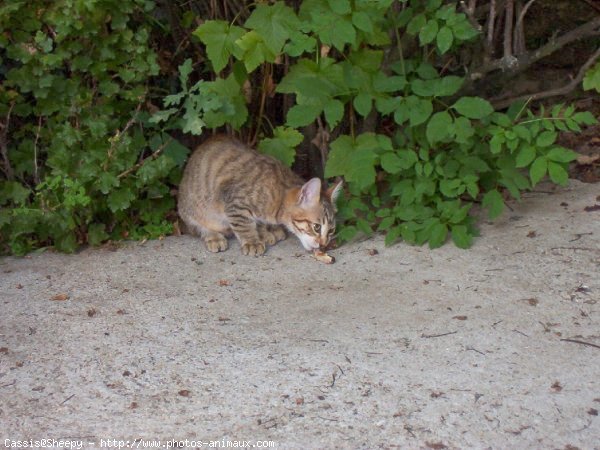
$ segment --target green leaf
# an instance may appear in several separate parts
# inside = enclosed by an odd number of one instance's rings
[[[353,226],[343,226],[341,230],[337,233],[336,237],[338,241],[343,242],[347,242],[354,238],[358,232],[358,230]]]
[[[401,234],[401,228],[400,226],[396,226],[394,227],[393,227],[386,233],[385,242],[384,242],[386,247],[391,245],[397,241]]]
[[[572,119],[578,123],[585,125],[594,125],[598,123],[598,122],[594,116],[590,111],[585,111],[583,112],[579,112],[573,115]]]
[[[527,166],[535,159],[536,155],[536,148],[531,145],[524,145],[517,154],[516,159],[516,163],[515,168],[522,168]]]
[[[546,158],[552,161],[563,163],[568,163],[577,159],[578,154],[572,150],[562,147],[554,147],[546,154]]]
[[[73,232],[69,232],[67,233],[58,235],[54,241],[54,247],[58,250],[67,253],[71,253],[75,251],[77,247],[77,238]]]
[[[403,168],[402,160],[396,153],[392,152],[385,152],[381,157],[381,165],[383,169],[387,172],[391,174],[395,174],[401,171]]]
[[[107,200],[107,204],[111,211],[114,212],[121,211],[127,209],[136,198],[136,193],[130,188],[126,187],[122,187],[122,188],[114,190],[108,195]]]
[[[414,35],[415,35],[420,32],[421,29],[426,25],[427,21],[426,16],[422,13],[413,17],[411,21],[408,24],[406,30],[409,34]]]
[[[274,132],[273,138],[268,138],[261,140],[258,146],[258,149],[261,153],[269,155],[283,162],[286,166],[290,167],[294,161],[296,152],[295,149],[304,139],[302,134],[296,130],[292,128],[280,126],[275,129]]]
[[[178,108],[170,108],[170,109],[158,111],[153,114],[149,119],[150,124],[151,123],[160,123],[161,121],[165,121],[169,119],[172,115],[178,112]]]
[[[327,121],[330,126],[330,128],[334,128],[341,120],[343,116],[344,112],[344,104],[340,100],[334,99],[330,99],[325,105],[323,110]]]
[[[433,105],[431,100],[425,99],[421,99],[415,96],[408,96],[404,104],[407,110],[407,113],[411,126],[414,127],[423,123],[430,117],[433,110]]]
[[[494,135],[493,135],[490,141],[490,152],[495,155],[500,153],[502,150],[502,146],[505,142],[505,138],[503,134],[496,134]]]
[[[367,33],[373,33],[373,24],[370,17],[366,12],[362,11],[355,11],[352,15],[352,22],[355,27]]]
[[[327,58],[322,58],[320,65],[308,59],[300,59],[297,63],[293,65],[288,73],[281,81],[277,87],[276,91],[282,93],[294,93],[303,97],[314,99],[319,103],[324,101],[323,97],[331,97],[339,95],[342,89],[347,90],[343,83],[343,78],[342,69],[340,65]]]
[[[226,79],[218,78],[214,81],[202,83],[201,92],[206,95],[207,99],[215,104],[209,111],[206,104],[204,106],[204,114],[203,119],[207,126],[214,129],[227,123],[238,129],[245,123],[248,113],[243,95],[234,73],[231,73]]]
[[[427,124],[426,133],[427,138],[430,144],[434,145],[436,143],[442,141],[448,137],[449,137],[452,130],[453,122],[452,118],[447,111],[441,111],[433,115]]]
[[[470,138],[475,135],[475,130],[471,124],[470,120],[464,117],[460,116],[455,120],[454,125],[454,131],[456,138],[456,142],[461,143],[468,143]]]
[[[600,93],[600,62],[599,62],[586,72],[583,81],[583,89],[587,91],[593,89]]]
[[[331,149],[325,169],[325,177],[330,178],[336,176],[343,176],[348,183],[354,185],[360,192],[374,184],[376,174],[375,167],[378,157],[374,147],[363,138],[362,142],[358,140],[355,143],[350,136],[343,135],[330,144]],[[377,145],[377,139],[372,140]]]
[[[445,26],[439,30],[439,33],[437,34],[436,41],[437,47],[440,53],[441,54],[445,54],[452,46],[454,40],[452,31],[449,27]]]
[[[353,105],[355,109],[361,116],[366,117],[370,112],[372,108],[372,98],[370,94],[366,92],[361,92],[353,99]]]
[[[439,182],[439,188],[441,193],[445,196],[451,198],[457,197],[458,193],[459,195],[458,189],[461,187],[462,183],[460,179],[452,179],[450,180],[444,179]]]
[[[207,55],[213,66],[214,71],[218,73],[227,65],[230,56],[234,53],[235,47],[235,42],[243,36],[245,32],[242,28],[232,25],[225,21],[215,20],[209,20],[197,28],[192,34],[196,36],[206,45]]]
[[[568,173],[562,165],[552,161],[548,161],[548,172],[551,180],[555,183],[563,186],[567,185],[568,181]]]
[[[323,109],[320,105],[310,104],[306,104],[302,105],[294,105],[288,112],[286,119],[286,124],[291,127],[296,128],[302,127],[307,125],[313,122],[322,111]]]
[[[243,51],[238,55],[243,61],[248,73],[250,73],[265,61],[270,62],[274,62],[277,54],[271,50],[272,46],[267,43],[264,38],[255,31],[253,30],[243,35],[243,36],[235,41],[236,45]]]
[[[31,190],[24,187],[21,183],[14,181],[0,181],[0,205],[4,205],[10,201],[18,205],[22,205],[25,204],[31,193]]]
[[[197,114],[195,110],[191,109],[188,109],[182,118],[183,121],[182,130],[185,133],[190,133],[197,136],[202,134],[202,131],[206,124]]]
[[[383,51],[366,48],[361,48],[363,49],[352,51],[349,55],[349,60],[354,66],[363,70],[366,72],[376,74],[381,72],[381,66],[383,59]]]
[[[356,29],[349,14],[351,10],[343,14],[336,13],[332,6],[341,11],[346,10],[346,8],[342,3],[350,4],[345,0],[340,3],[332,5],[325,1],[304,1],[301,6],[300,15],[306,22],[303,32],[312,31],[317,38],[324,44],[335,47],[342,52],[346,44],[354,45],[356,42]]]
[[[441,7],[442,1],[443,0],[427,0],[426,6],[426,10],[430,12],[432,12],[436,11]]]
[[[452,30],[454,35],[458,40],[462,41],[466,41],[471,39],[479,35],[479,31],[475,29],[462,14],[463,19],[451,25]]]
[[[342,15],[349,14],[352,10],[352,8],[349,0],[327,0],[331,9],[337,14]]]
[[[452,107],[459,113],[471,119],[481,119],[493,113],[494,110],[491,104],[487,101],[478,97],[461,97]]]
[[[538,156],[530,167],[530,177],[532,182],[532,186],[535,186],[546,174],[548,167],[548,162],[546,158],[542,156]]]
[[[451,235],[452,239],[456,246],[462,249],[466,249],[472,246],[473,236],[468,233],[468,228],[464,225],[453,225],[451,228]]]
[[[181,144],[179,140],[165,136],[164,139],[169,139],[169,141],[165,147],[163,154],[173,160],[177,166],[181,168],[183,167],[188,155],[190,152],[189,148]]]
[[[464,78],[455,76],[447,76],[437,80],[436,92],[433,94],[438,97],[451,96],[455,94],[459,91],[462,86],[464,82]]]
[[[93,246],[97,246],[109,238],[109,236],[105,229],[106,225],[102,223],[93,223],[88,226],[88,243]]]
[[[429,247],[432,249],[441,247],[445,242],[447,238],[448,230],[447,225],[437,222],[429,230]]]
[[[377,72],[373,78],[373,88],[378,92],[384,93],[395,92],[403,90],[406,85],[406,78],[401,76],[394,76],[388,77],[382,72]]]
[[[421,29],[419,33],[419,39],[421,45],[425,45],[431,43],[435,39],[438,32],[438,22],[434,19],[430,19]]]
[[[556,140],[558,136],[558,133],[554,131],[544,131],[537,137],[536,142],[537,147],[547,147],[553,144]]]
[[[179,79],[183,90],[187,91],[187,84],[189,76],[193,69],[192,61],[189,57],[178,67],[179,75]]]
[[[286,6],[284,2],[280,1],[271,5],[263,3],[259,3],[245,23],[245,27],[255,30],[263,39],[266,46],[272,54],[276,55],[282,50],[283,46],[292,33],[300,28],[300,22],[294,11],[291,7]]]
[[[283,52],[293,57],[298,57],[306,52],[310,53],[314,52],[317,42],[315,38],[307,35],[298,31],[292,31],[290,34],[290,41],[284,46]]]
[[[389,229],[395,222],[395,217],[387,217],[382,220],[377,228],[377,231],[385,231]]]
[[[489,191],[485,194],[482,199],[482,206],[489,209],[489,218],[494,219],[498,217],[502,213],[504,209],[504,202],[501,194],[495,189]]]

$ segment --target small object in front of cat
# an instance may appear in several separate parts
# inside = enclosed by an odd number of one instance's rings
[[[318,250],[314,250],[313,255],[315,259],[326,264],[331,264],[335,263],[335,258],[327,253],[321,250],[317,249]]]
[[[225,136],[216,136],[201,144],[191,156],[184,171],[178,194],[178,212],[189,232],[200,235],[207,249],[212,252],[226,251],[228,247],[227,237],[234,235],[240,243],[243,255],[258,256],[264,254],[267,248],[286,238],[286,230],[297,236],[307,251],[313,251],[327,247],[335,233],[335,202],[341,191],[342,181],[325,190],[319,177],[306,182],[277,160],[254,151],[235,139]]]

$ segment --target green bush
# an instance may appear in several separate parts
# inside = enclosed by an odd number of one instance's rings
[[[199,18],[197,28],[190,10],[183,15],[192,39],[176,49],[180,73],[160,72],[152,45],[152,29],[168,30],[169,26],[161,22],[164,11],[148,0],[102,0],[14,1],[0,7],[0,110],[0,142],[4,179],[0,181],[0,243],[17,255],[48,244],[67,252],[84,243],[97,244],[109,239],[157,237],[172,232],[174,199],[170,188],[176,185],[189,150],[170,135],[201,134],[207,129],[226,128],[260,141],[258,149],[292,165],[297,147],[308,133],[332,136],[330,145],[322,149],[325,177],[344,177],[348,191],[339,208],[344,224],[338,238],[346,241],[360,233],[385,232],[388,245],[398,240],[438,247],[450,236],[458,247],[469,247],[476,232],[469,209],[479,200],[494,218],[503,211],[503,191],[517,198],[547,175],[555,184],[567,183],[567,166],[576,154],[555,144],[558,131],[578,131],[580,126],[596,122],[591,114],[561,104],[534,114],[525,103],[514,104],[506,113],[496,112],[488,100],[461,93],[468,81],[461,64],[449,64],[462,48],[475,45],[481,37],[455,3],[436,0],[302,0],[295,9],[282,1],[253,3],[230,20]],[[597,88],[597,65],[584,80],[585,89]],[[164,109],[149,114],[150,105],[160,90]]]
[[[189,90],[185,88],[191,68],[191,60],[180,67],[183,92],[166,97],[165,106],[173,106],[152,118],[157,122],[177,123],[184,130],[200,134],[204,125],[213,128],[227,123],[237,129],[243,126],[266,127],[248,119],[244,86],[256,84],[257,69],[279,63],[282,55],[292,61],[287,72],[276,82],[276,93],[295,96],[295,103],[287,112],[284,122],[275,128],[271,120],[264,134],[274,136],[259,143],[259,148],[290,165],[294,159],[294,148],[302,139],[301,128],[317,121],[326,125],[334,137],[325,168],[325,177],[341,176],[347,181],[349,195],[342,201],[341,214],[345,224],[337,238],[345,242],[360,232],[370,235],[374,230],[386,232],[386,243],[391,244],[399,238],[411,243],[440,247],[450,235],[457,247],[469,247],[476,232],[469,210],[479,198],[493,219],[505,208],[501,191],[505,189],[516,199],[548,174],[553,183],[566,184],[568,163],[576,158],[574,152],[556,145],[557,131],[580,131],[580,125],[596,123],[591,114],[560,105],[535,115],[522,103],[516,104],[506,113],[495,112],[491,104],[482,98],[458,95],[466,80],[463,76],[441,74],[433,62],[479,36],[464,14],[456,10],[456,1],[445,4],[440,0],[402,0],[403,8],[391,0],[303,0],[298,13],[282,2],[257,4],[242,27],[223,20],[208,20],[193,33],[204,43],[216,80],[200,81]],[[372,131],[357,132],[353,122],[366,121],[374,114],[378,121],[393,120],[395,132],[390,136]],[[410,58],[403,55],[400,34],[415,40],[424,52],[414,52]],[[391,37],[395,32],[397,48],[391,47]]]
[[[22,254],[38,246],[53,245],[61,251],[73,251],[81,243],[97,244],[105,240],[126,237],[152,237],[171,232],[171,226],[164,216],[174,205],[168,182],[175,181],[187,150],[151,127],[141,107],[146,99],[150,77],[158,74],[156,55],[149,46],[148,12],[154,8],[153,2],[142,0],[112,0],[78,1],[13,1],[0,7],[0,67],[5,80],[0,83],[0,117],[5,117],[3,146],[5,180],[0,181],[0,231],[2,243],[9,246],[11,253]]]

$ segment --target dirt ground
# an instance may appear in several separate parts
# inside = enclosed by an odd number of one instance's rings
[[[55,449],[70,443],[76,448],[107,448],[151,446],[201,448],[213,441],[270,446],[283,449],[382,448],[600,449],[600,185],[572,181],[569,189],[538,188],[493,224],[482,220],[481,235],[468,252],[449,244],[435,251],[401,244],[386,248],[380,237],[334,249],[335,265],[323,265],[302,252],[299,242],[291,238],[272,248],[263,258],[241,257],[237,243],[226,253],[209,255],[191,235],[84,251],[74,255],[48,253],[22,258],[0,258],[0,438],[3,446],[15,446],[20,441],[46,439]]]

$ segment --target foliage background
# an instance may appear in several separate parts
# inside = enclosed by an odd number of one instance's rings
[[[190,148],[213,129],[231,133],[288,164],[304,176],[344,177],[348,193],[340,206],[345,225],[338,238],[346,241],[358,233],[386,232],[388,244],[399,240],[437,247],[450,236],[459,247],[469,247],[477,229],[468,211],[480,201],[493,218],[502,212],[506,195],[517,198],[547,175],[554,183],[566,184],[568,165],[577,155],[556,144],[559,132],[576,131],[595,122],[593,115],[562,103],[543,108],[532,101],[578,92],[600,92],[600,18],[589,2],[554,2],[551,12],[543,1],[506,1],[379,0],[213,1],[157,2],[146,0],[98,0],[14,1],[0,6],[0,142],[2,177],[0,184],[0,244],[3,252],[19,254],[48,246],[72,252],[81,244],[128,238],[155,238],[172,232],[176,223],[174,193]],[[571,61],[564,73],[553,77],[555,85],[536,86],[534,92],[517,92],[519,77],[540,69],[539,62],[565,48],[576,48],[584,63]],[[534,18],[542,14],[558,14],[563,22],[557,35],[553,19],[544,24]]]

